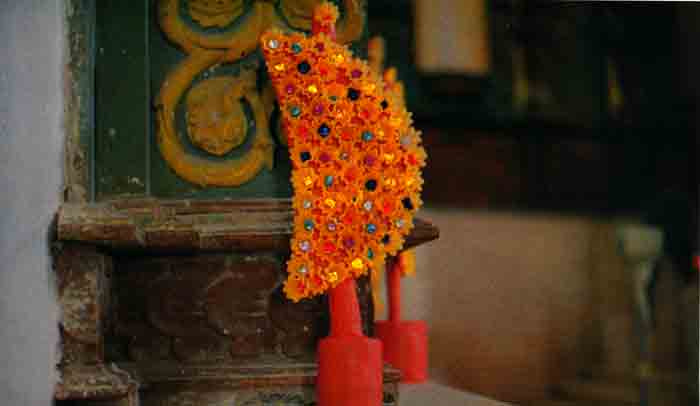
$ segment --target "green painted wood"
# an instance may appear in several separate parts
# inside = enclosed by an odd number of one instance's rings
[[[276,145],[273,171],[263,168],[251,181],[236,187],[202,187],[188,182],[178,176],[161,156],[155,137],[155,125],[152,121],[150,151],[152,158],[150,164],[153,196],[167,198],[220,198],[224,197],[239,198],[286,198],[292,195],[290,178],[291,174],[291,167],[286,148],[282,147],[274,135]],[[169,42],[161,30],[156,19],[152,19],[150,26],[150,64],[151,94],[155,97],[163,84],[168,73],[178,65],[187,55],[176,46]],[[176,123],[181,141],[189,153],[215,161],[234,159],[248,152],[254,136],[253,127],[257,125],[252,119],[252,115],[248,115],[248,123],[249,131],[245,142],[223,157],[211,156],[192,145],[186,134],[184,101],[187,95],[186,91],[179,103],[176,113]],[[267,81],[264,72],[264,61],[259,53],[255,53],[239,61],[222,65],[214,69],[208,69],[198,75],[189,89],[204,80],[220,76],[238,76],[243,70],[255,70],[258,75],[261,89]],[[245,14],[232,24],[245,23]],[[271,121],[271,128],[276,128],[277,124],[275,114]],[[250,10],[252,4],[247,4],[246,9]]]
[[[273,113],[270,125],[276,145],[273,170],[263,169],[253,180],[237,187],[201,187],[181,179],[162,158],[156,140],[153,100],[163,84],[167,73],[176,67],[187,55],[175,45],[170,43],[159,27],[155,0],[102,0],[97,3],[96,18],[97,43],[95,49],[96,60],[95,101],[96,114],[94,142],[94,181],[97,200],[119,197],[144,195],[165,198],[287,198],[292,194],[290,179],[291,167],[286,148],[279,142],[277,113]],[[192,84],[217,76],[238,76],[242,70],[254,70],[259,74],[258,87],[261,91],[267,84],[264,62],[258,52],[241,60],[208,69],[197,76]],[[249,114],[249,133],[245,143],[223,157],[211,156],[193,146],[186,135],[184,100],[186,91],[176,111],[177,130],[188,152],[212,160],[232,159],[246,154],[255,135],[254,127],[258,125]],[[363,56],[366,35],[353,47]],[[246,12],[227,29],[247,22]],[[247,11],[251,10],[254,1],[246,0],[245,5]],[[181,9],[186,14],[186,1],[182,0]]]
[[[65,15],[67,30],[67,46],[65,109],[66,144],[65,193],[64,197],[67,202],[82,202],[94,199],[94,186],[92,182],[94,178],[94,102],[94,73],[95,5],[93,0],[66,0],[65,5]]]
[[[149,176],[148,171],[148,150],[150,110],[148,78],[148,36],[149,6],[146,0],[101,0],[97,3],[96,16],[96,49],[95,106],[96,110],[95,147],[95,180],[96,196],[98,200],[125,195],[146,195],[148,191]]]
[[[153,157],[151,167],[153,185],[152,194],[157,197],[222,197],[245,198],[270,197],[286,197],[291,196],[289,159],[285,156],[286,152],[277,145],[273,171],[264,169],[251,181],[238,187],[211,187],[203,188],[182,179],[172,170],[161,156],[155,138],[155,128],[152,127],[151,153]],[[168,41],[162,34],[157,24],[153,23],[150,27],[151,31],[151,92],[155,96],[163,84],[167,73],[187,56]],[[184,117],[184,103],[187,93],[184,94],[180,102],[176,113],[178,130],[181,141],[189,153],[215,160],[232,159],[247,153],[254,135],[252,128],[255,121],[248,119],[249,131],[245,143],[222,158],[210,156],[191,145],[186,133]],[[263,61],[259,55],[254,54],[241,61],[223,65],[216,69],[203,72],[195,79],[193,85],[209,78],[220,76],[238,76],[242,70],[253,70],[262,73]]]

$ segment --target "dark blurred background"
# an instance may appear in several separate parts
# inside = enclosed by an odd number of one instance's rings
[[[560,2],[501,0],[371,0],[369,6],[370,36],[381,35],[386,41],[386,66],[395,66],[405,84],[408,105],[422,134],[431,161],[425,171],[426,217],[435,221],[442,230],[441,242],[418,252],[423,275],[407,287],[417,302],[413,316],[428,319],[431,329],[431,359],[434,375],[453,386],[527,404],[697,404],[697,272],[692,263],[698,249],[697,174],[699,83],[700,6],[692,3]],[[644,307],[654,314],[650,323],[643,322]],[[640,244],[651,250],[644,256],[634,250]],[[640,270],[644,263],[653,263],[649,276]]]

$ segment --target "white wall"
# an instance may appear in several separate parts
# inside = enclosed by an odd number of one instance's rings
[[[63,137],[62,120],[62,62],[64,53],[63,26],[63,2],[59,0],[0,0],[0,405],[50,405],[53,386],[56,343],[58,338],[57,314],[49,253],[49,227],[60,200]]]

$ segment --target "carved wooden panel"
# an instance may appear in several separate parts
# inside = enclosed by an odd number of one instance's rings
[[[186,362],[216,362],[234,357],[259,355],[272,349],[271,330],[267,317],[267,298],[277,283],[280,267],[274,258],[258,257],[252,258],[213,255],[209,256],[160,258],[123,258],[117,262],[118,275],[115,296],[117,310],[113,340],[115,344],[123,345],[127,353],[113,355],[118,359],[143,362],[160,359],[175,359]]]
[[[283,0],[274,2],[259,0],[147,0],[135,1],[105,0],[96,3],[96,40],[93,63],[96,71],[94,184],[98,200],[119,196],[198,197],[285,197],[291,194],[284,136],[280,132],[275,100],[264,71],[262,57],[257,50],[259,36],[269,28],[298,31],[310,31],[312,10],[321,0]],[[337,40],[346,43],[360,40],[365,28],[365,0],[338,0],[342,13]]]
[[[314,357],[317,340],[328,333],[327,303],[323,297],[294,304],[286,299],[280,289],[285,263],[276,256],[261,255],[249,256],[241,255],[209,254],[194,256],[168,257],[119,257],[116,262],[116,278],[113,290],[115,304],[114,327],[108,334],[108,358],[112,361],[128,361],[140,363],[162,360],[211,363],[274,356],[300,357],[306,359]],[[360,280],[358,289],[366,333],[370,332],[373,317],[369,281],[365,278]]]

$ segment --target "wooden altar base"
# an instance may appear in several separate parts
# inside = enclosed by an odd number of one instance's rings
[[[62,308],[60,382],[54,394],[60,405],[160,406],[209,405],[315,405],[314,383],[317,372],[314,360],[317,341],[328,334],[329,317],[326,297],[318,297],[295,304],[285,298],[281,288],[289,249],[292,213],[289,201],[160,201],[148,199],[62,207],[58,214],[54,263],[57,275],[59,304]],[[372,337],[373,313],[369,277],[362,277],[356,285],[365,334]],[[398,405],[399,371],[386,367],[384,373],[384,405]],[[418,220],[406,246],[412,246],[437,238],[437,231],[431,224]]]
[[[237,365],[199,365],[165,362],[147,365],[123,363],[119,368],[107,365],[71,368],[64,372],[64,377],[57,392],[58,406],[79,405],[127,406],[146,405],[201,405],[228,406],[232,405],[259,406],[274,404],[296,406],[315,405],[315,381],[317,370],[315,363],[271,358]],[[384,372],[384,406],[398,405],[399,371],[386,365]]]

